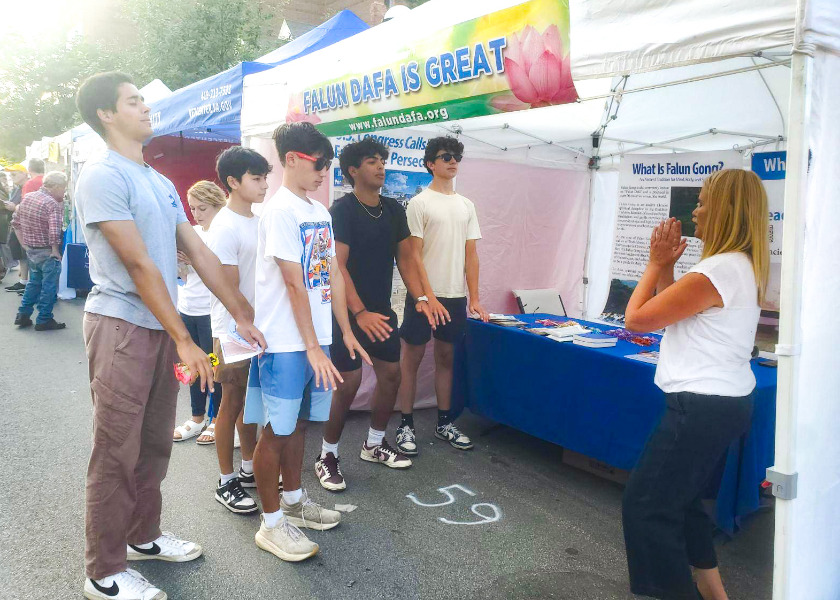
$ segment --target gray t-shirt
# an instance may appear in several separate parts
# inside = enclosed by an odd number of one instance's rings
[[[144,241],[149,256],[160,271],[167,286],[173,305],[177,302],[176,226],[188,221],[183,206],[174,185],[166,178],[149,166],[142,166],[112,150],[108,150],[102,155],[88,161],[80,173],[75,194],[77,211],[89,250],[91,279],[95,285],[86,299],[85,311],[121,319],[145,328],[161,330],[162,326],[142,301],[128,272],[98,227],[98,223],[105,221],[134,221]]]

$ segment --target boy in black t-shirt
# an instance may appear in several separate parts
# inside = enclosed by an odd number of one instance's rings
[[[377,381],[371,408],[371,424],[367,439],[362,445],[361,458],[369,462],[380,463],[392,468],[411,467],[411,460],[391,447],[384,437],[388,421],[393,410],[400,381],[400,341],[397,329],[397,317],[390,304],[394,260],[410,293],[416,297],[422,296],[417,270],[408,246],[410,233],[404,208],[395,200],[378,194],[385,180],[385,163],[390,151],[371,137],[345,147],[340,157],[341,172],[354,187],[354,191],[337,200],[331,209],[338,267],[344,276],[348,309],[353,332],[372,359]],[[325,425],[322,451],[315,464],[315,473],[324,488],[331,491],[342,491],[346,486],[339,464],[338,444],[348,411],[360,386],[362,374],[360,357],[351,358],[340,336],[340,329],[333,319],[334,340],[330,350],[332,360],[345,383],[334,391],[329,422]],[[426,302],[419,302],[418,307],[434,328],[434,320]]]

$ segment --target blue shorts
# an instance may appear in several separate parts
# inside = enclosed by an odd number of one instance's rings
[[[314,384],[314,372],[304,351],[293,352],[266,353],[259,357],[252,358],[249,376],[243,417],[245,423],[266,426],[269,422],[275,435],[285,436],[293,434],[298,420],[321,421],[329,421],[332,393],[323,387],[316,388]],[[329,346],[321,346],[323,350],[329,358]]]

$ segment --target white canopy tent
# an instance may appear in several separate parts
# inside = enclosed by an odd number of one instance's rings
[[[840,482],[840,456],[836,441],[840,412],[836,398],[840,377],[831,349],[840,332],[833,300],[840,291],[838,262],[840,199],[835,179],[840,155],[840,3],[830,0],[756,0],[693,0],[664,2],[653,0],[571,0],[571,70],[581,100],[576,103],[424,126],[429,133],[449,131],[462,137],[469,158],[535,165],[567,172],[589,172],[589,186],[573,189],[588,206],[587,262],[575,267],[578,281],[589,280],[589,292],[559,287],[570,313],[597,315],[606,297],[617,190],[617,168],[621,155],[630,152],[673,152],[737,148],[746,154],[759,147],[788,148],[782,282],[775,480],[777,494],[774,599],[840,598],[840,524],[834,504]],[[242,120],[243,143],[259,146],[286,117],[289,96],[299,81],[309,81],[308,73],[319,72],[323,80],[375,66],[382,47],[409,45],[426,32],[519,4],[521,0],[433,0],[410,13],[294,63],[245,78]],[[790,478],[798,474],[798,493],[791,494]],[[566,191],[546,190],[560,197]]]
[[[724,0],[714,3],[667,3],[636,0],[620,4],[598,0],[570,2],[572,74],[580,97],[580,102],[417,127],[429,136],[450,132],[460,135],[470,157],[578,171],[588,171],[592,157],[600,157],[588,188],[593,206],[589,213],[594,224],[588,268],[581,265],[576,282],[556,282],[572,314],[599,315],[607,296],[612,232],[604,223],[613,223],[617,192],[617,167],[622,153],[633,151],[658,152],[741,148],[748,152],[757,145],[778,144],[784,139],[790,71],[790,44],[793,38],[794,5],[791,0],[749,1],[735,8]],[[277,125],[285,121],[287,101],[295,81],[306,80],[309,73],[318,72],[325,81],[347,70],[363,71],[379,59],[377,48],[408,44],[424,35],[425,30],[451,25],[518,4],[520,0],[466,1],[441,7],[443,0],[434,0],[409,13],[293,63],[245,77],[242,128],[244,141],[268,137]],[[592,133],[599,133],[600,148],[593,150]],[[585,273],[591,288],[588,292],[581,286]]]

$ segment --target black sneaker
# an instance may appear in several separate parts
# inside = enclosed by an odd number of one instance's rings
[[[53,318],[43,323],[36,323],[34,327],[35,331],[41,331],[60,330],[67,328],[65,323],[56,322]]]
[[[435,436],[440,439],[447,441],[455,448],[462,450],[468,450],[474,447],[469,437],[465,435],[452,423],[449,423],[445,425],[436,427]]]
[[[18,313],[13,324],[21,328],[25,328],[34,325],[31,319],[29,316]]]
[[[249,473],[245,471],[240,467],[238,474],[238,478],[243,488],[257,488],[254,473]],[[279,491],[283,492],[282,474],[279,480],[278,487]]]
[[[416,443],[415,429],[407,425],[401,425],[396,432],[396,441],[399,451],[406,456],[418,456],[418,449]]]
[[[25,289],[26,285],[22,283],[20,281],[10,286],[5,286],[5,290],[9,292],[16,292]]]
[[[215,495],[216,500],[232,512],[239,514],[250,514],[258,511],[258,507],[252,497],[245,491],[240,483],[239,479],[235,477],[223,486],[220,479]]]

